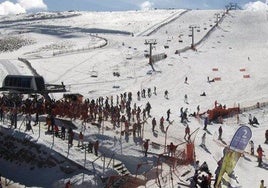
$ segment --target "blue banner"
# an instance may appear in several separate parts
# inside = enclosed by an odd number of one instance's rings
[[[230,149],[231,149],[238,152],[243,152],[252,136],[252,132],[250,128],[248,126],[242,125],[236,132],[232,139],[231,143],[230,144]]]
[[[222,176],[226,173],[229,175],[231,174],[237,163],[240,157],[247,145],[252,136],[252,134],[251,130],[248,126],[242,125],[236,132],[233,137],[228,150],[227,151],[224,156],[220,171],[217,178],[215,187],[219,187],[220,184],[222,180]]]

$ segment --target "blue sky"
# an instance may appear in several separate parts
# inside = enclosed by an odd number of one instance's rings
[[[44,0],[47,5],[49,10],[77,10],[104,11],[127,10],[137,10],[141,9],[141,5],[147,0]],[[231,2],[236,3],[242,6],[251,0],[148,0],[149,3],[152,8],[188,8],[197,9],[195,8],[204,9],[224,9],[225,5]],[[264,1],[265,0],[259,0]]]
[[[225,5],[229,4],[231,2],[236,3],[242,7],[246,4],[250,2],[254,2],[257,0],[0,0],[0,15],[15,14],[29,12],[36,10],[61,11],[70,10],[93,11],[120,11],[131,10],[150,9],[155,8],[159,9],[166,8],[178,8],[201,9],[224,9]],[[268,1],[268,0],[258,0],[264,3]]]

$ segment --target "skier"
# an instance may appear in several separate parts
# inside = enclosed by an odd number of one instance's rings
[[[200,167],[199,160],[196,160],[196,161],[193,166],[196,172],[197,171],[198,171]]]
[[[184,97],[184,101],[187,105],[188,103],[188,97],[186,93]]]
[[[94,147],[95,155],[98,156],[99,142],[97,139],[94,144]]]
[[[157,95],[156,91],[156,87],[154,85],[154,93],[153,91],[154,95]]]
[[[70,146],[74,145],[73,144],[74,133],[72,129],[70,128],[68,131],[68,145]]]
[[[250,113],[248,118],[249,120],[249,124],[252,125],[252,115]]]
[[[137,134],[140,138],[141,134],[141,128],[142,128],[140,120],[138,120],[137,124],[137,128],[138,132],[137,130]]]
[[[145,89],[142,89],[142,97],[145,98],[146,98],[146,93]]]
[[[200,105],[198,105],[197,108],[197,114],[199,114],[200,110]]]
[[[176,147],[173,143],[172,141],[169,146],[169,154],[170,156],[174,156],[176,148]]]
[[[160,130],[162,130],[163,132],[164,128],[164,118],[163,115],[160,119]]]
[[[187,83],[188,79],[186,76],[185,79],[184,83],[187,84],[188,84],[188,81]]]
[[[151,88],[148,88],[147,91],[148,96],[150,99],[151,95]]]
[[[204,122],[204,126],[203,130],[207,130],[208,118],[209,117],[205,117]]]
[[[169,121],[171,111],[170,113],[170,109],[168,109],[167,112],[167,117],[166,121]]]
[[[83,147],[83,140],[84,136],[81,131],[79,134],[78,147],[80,147],[80,142],[82,145]]]
[[[149,145],[149,139],[146,139],[146,140],[143,145],[144,149],[145,158],[146,156],[147,158],[147,154]]]
[[[25,132],[31,130],[32,129],[31,124],[31,122],[32,118],[30,113],[28,114],[27,114],[25,118],[26,120],[26,127]]]
[[[184,116],[183,118],[184,114],[183,107],[181,107],[180,110],[180,115],[181,121],[179,122],[183,123],[184,121]]]
[[[4,115],[4,105],[3,103],[0,107],[0,119],[2,122]]]
[[[88,143],[88,153],[93,153],[93,145],[94,145],[90,140]]]
[[[139,102],[141,98],[140,94],[140,91],[138,91],[137,94],[137,99]]]
[[[259,123],[256,117],[254,116],[252,120],[252,124],[256,124],[259,125]]]
[[[200,93],[200,96],[206,96],[206,93],[204,91],[201,95]]]
[[[168,90],[165,90],[164,95],[165,98],[168,99]]]
[[[184,138],[186,141],[186,136],[188,135],[187,141],[188,140],[190,140],[190,129],[188,125],[186,125],[185,130],[185,134]]]
[[[206,133],[203,134],[201,140],[202,138],[201,146],[202,146],[206,147],[205,143],[206,137]]]
[[[59,129],[57,125],[55,125],[54,128],[54,133],[55,137],[59,137]]]
[[[257,149],[258,157],[258,167],[261,167],[262,165],[262,160],[263,152],[264,152],[260,144]]]
[[[152,120],[152,131],[154,132],[156,124],[156,121],[155,116]]]
[[[219,133],[218,140],[222,140],[222,131],[223,133],[221,125],[218,130]]]
[[[254,143],[252,139],[249,143],[250,143],[251,156],[252,155],[254,155]]]
[[[61,129],[61,139],[65,140],[65,135],[66,131],[64,126],[62,126]]]
[[[146,106],[146,110],[149,118],[150,116],[151,118],[150,112],[151,108],[152,108],[150,103],[148,102],[147,102]]]

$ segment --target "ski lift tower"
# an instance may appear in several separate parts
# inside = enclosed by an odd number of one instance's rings
[[[217,27],[220,19],[220,13],[215,13],[215,16],[216,20],[215,21]]]
[[[194,29],[195,29],[199,28],[198,29],[201,27],[194,25],[190,25],[189,27],[191,34],[188,36],[192,38],[191,48],[194,49]],[[201,30],[197,30],[199,31]]]
[[[157,44],[156,39],[147,39],[149,40],[145,40],[145,45],[149,45],[149,49],[150,47],[149,52],[149,65],[151,66],[153,71],[155,71],[154,66],[153,68],[152,55],[152,49],[153,45],[156,45]]]

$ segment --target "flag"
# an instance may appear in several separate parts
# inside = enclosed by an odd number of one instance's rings
[[[252,134],[251,130],[248,126],[242,125],[236,132],[233,137],[228,149],[225,154],[223,159],[219,174],[218,173],[218,178],[217,178],[215,187],[218,188],[219,186],[223,175],[226,173],[230,176],[237,163],[240,157],[247,145],[252,136]]]

